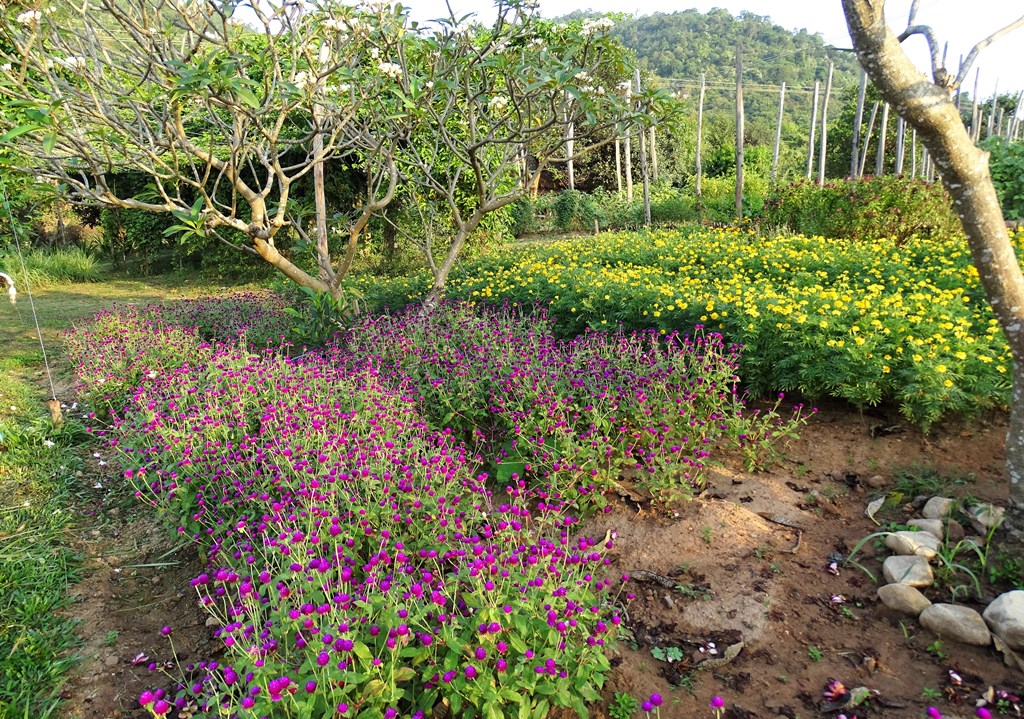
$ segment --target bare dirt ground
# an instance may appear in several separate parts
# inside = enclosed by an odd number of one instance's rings
[[[630,636],[621,642],[604,695],[626,692],[642,699],[657,691],[664,697],[661,718],[709,717],[711,696],[724,697],[727,717],[836,717],[837,710],[823,711],[822,691],[830,680],[877,691],[875,698],[848,717],[921,717],[928,705],[940,706],[945,717],[973,716],[974,699],[990,685],[1021,692],[1024,675],[1005,666],[994,648],[976,648],[938,639],[909,618],[893,614],[875,598],[876,583],[861,569],[840,565],[837,576],[827,571],[831,554],[847,555],[860,540],[880,528],[864,515],[867,502],[893,489],[902,469],[918,464],[952,476],[975,475],[953,492],[999,503],[1007,494],[1002,472],[1005,418],[997,416],[937,430],[927,437],[891,417],[825,408],[786,451],[786,459],[771,471],[751,474],[730,463],[712,471],[706,492],[695,500],[662,506],[625,499],[614,502],[613,511],[588,522],[583,530],[597,536],[616,530],[615,570],[633,576],[625,588],[636,596],[627,606]],[[142,689],[170,683],[159,671],[176,656],[182,666],[217,657],[213,638],[188,586],[200,565],[194,549],[184,547],[124,490],[95,489],[95,504],[82,509],[88,526],[80,540],[90,572],[74,589],[80,600],[74,605],[86,657],[66,689],[67,716],[79,719],[144,718],[135,700]],[[907,496],[877,517],[884,522],[902,522],[914,515],[914,497]],[[856,559],[878,576],[880,562],[870,541]],[[950,601],[947,586],[930,589],[932,601]],[[608,704],[592,708],[592,717],[613,717]],[[173,626],[173,645],[159,633],[164,625]],[[961,687],[951,686],[950,668],[964,679]],[[99,481],[115,488],[115,478]]]

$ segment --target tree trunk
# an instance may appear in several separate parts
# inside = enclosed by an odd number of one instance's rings
[[[904,52],[898,39],[885,23],[883,2],[876,0],[841,0],[858,58],[883,96],[919,134],[937,169],[944,185],[952,197],[986,296],[1007,339],[1013,359],[1013,392],[1006,448],[1006,469],[1009,481],[1009,510],[1007,514],[1007,526],[1018,538],[1024,512],[1024,279],[1009,237],[989,172],[988,155],[976,147],[967,133],[947,89],[926,80]]]
[[[814,87],[812,103],[813,103],[811,120],[806,168],[806,177],[809,181],[812,177],[815,146],[815,137],[817,121],[819,93],[819,87],[820,83],[816,81]]]
[[[736,164],[735,210],[737,221],[741,221],[743,217],[744,163],[744,107],[742,77],[743,70],[742,61],[742,45],[737,43],[736,59]]]
[[[819,187],[823,186],[825,177],[827,138],[828,108],[833,80],[834,64],[830,61],[828,72],[825,91],[822,108],[821,135],[819,157],[818,182]]]
[[[773,187],[777,182],[778,176],[778,165],[781,141],[781,134],[783,117],[785,96],[786,83],[782,82],[780,88],[776,129],[773,151],[773,157],[770,175],[770,181]]]
[[[702,189],[701,185],[702,175],[702,146],[703,124],[703,111],[706,86],[704,73],[702,73],[699,93],[695,151],[695,200],[699,214],[702,202]]]

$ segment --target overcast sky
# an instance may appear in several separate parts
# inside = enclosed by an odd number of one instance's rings
[[[598,12],[614,12],[633,11],[639,15],[661,12],[669,13],[690,8],[706,11],[717,7],[724,8],[736,15],[745,10],[770,18],[777,24],[788,29],[804,29],[813,33],[820,33],[826,43],[847,48],[851,47],[840,0],[628,0],[541,0],[541,14],[550,17],[562,15],[578,9],[591,9]],[[947,66],[955,73],[960,55],[966,55],[975,43],[1024,14],[1024,4],[1017,0],[922,0],[917,22],[932,25],[941,42],[949,41]],[[967,91],[973,90],[974,69],[980,69],[979,96],[990,96],[997,83],[1001,92],[1024,90],[1024,28],[1020,28],[983,50],[964,86]],[[411,7],[413,18],[423,20],[448,14],[443,0],[408,0],[402,4]],[[905,28],[911,0],[889,0],[886,13],[891,26],[898,32]],[[488,21],[494,0],[451,0],[456,12],[476,12],[482,21]],[[919,36],[907,40],[908,51],[924,70],[928,68],[927,43]]]

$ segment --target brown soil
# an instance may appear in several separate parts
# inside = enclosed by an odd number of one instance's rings
[[[636,597],[627,604],[631,640],[622,641],[604,692],[609,701],[618,690],[642,699],[657,691],[664,697],[661,718],[712,717],[708,702],[716,694],[726,699],[727,717],[834,717],[838,712],[823,711],[822,692],[830,678],[850,688],[864,686],[879,692],[874,700],[847,715],[861,717],[920,717],[929,704],[941,707],[946,717],[973,716],[974,700],[990,685],[1021,692],[1024,676],[1005,666],[994,649],[969,647],[948,641],[928,652],[937,638],[908,618],[894,615],[875,599],[876,584],[860,569],[840,565],[838,577],[827,571],[831,553],[847,555],[860,540],[878,528],[864,513],[867,502],[891,489],[900,469],[914,464],[976,478],[953,492],[999,503],[1007,498],[1002,472],[1005,418],[998,416],[942,429],[926,436],[894,419],[824,408],[786,452],[786,458],[771,471],[752,474],[730,464],[712,471],[707,491],[698,499],[662,507],[625,498],[608,513],[587,523],[585,531],[597,536],[616,530],[615,570],[634,576],[626,586]],[[170,643],[159,634],[161,626],[172,626],[174,649],[182,666],[215,657],[216,646],[189,589],[189,579],[200,571],[194,548],[173,549],[175,539],[129,496],[112,497],[97,489],[92,529],[81,541],[92,571],[75,588],[86,658],[65,691],[67,716],[82,719],[145,717],[135,701],[141,689],[170,684],[158,667],[174,659]],[[883,521],[903,521],[915,515],[912,496],[878,516]],[[730,645],[744,644],[730,663],[709,668],[709,641],[722,657]],[[870,541],[857,556],[864,567],[879,576],[880,562]],[[652,657],[651,649],[681,649],[682,660],[670,663]],[[966,688],[952,690],[948,671],[956,667]],[[647,572],[663,576],[684,589],[664,588]],[[926,690],[944,693],[959,704],[922,696]],[[932,601],[948,601],[949,591],[934,589]],[[591,716],[610,717],[608,706],[597,706]],[[133,664],[140,651],[147,659]]]

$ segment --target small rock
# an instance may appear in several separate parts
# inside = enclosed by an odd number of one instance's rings
[[[667,608],[671,609],[675,609],[675,604],[673,600],[668,594],[662,596],[663,601]]]
[[[932,533],[921,531],[898,531],[887,536],[885,542],[886,546],[897,554],[904,555],[917,555],[929,559],[934,558],[940,542]]]
[[[949,541],[954,542],[958,542],[965,538],[965,531],[962,525],[957,521],[950,519],[946,525],[946,536]]]
[[[932,604],[918,589],[904,583],[882,585],[878,590],[877,595],[884,605],[893,610],[916,617],[926,608]]]
[[[881,475],[875,475],[866,479],[865,482],[868,487],[875,489],[881,489],[887,485],[887,480]]]
[[[927,501],[922,510],[922,517],[929,519],[944,519],[955,507],[956,501],[952,499],[943,497],[933,497]]]
[[[925,558],[918,556],[904,556],[898,555],[886,558],[883,563],[883,575],[889,584],[905,584],[912,587],[926,587],[931,585],[934,579],[933,571]]]
[[[914,519],[907,522],[907,524],[920,530],[931,534],[941,541],[944,536],[944,529],[942,520],[934,519]]]
[[[209,628],[214,628],[220,626],[220,623],[216,617],[210,615],[205,622],[205,626]]]
[[[988,646],[991,642],[991,636],[984,620],[980,614],[971,608],[960,605],[944,604],[933,604],[922,611],[919,620],[922,626],[945,638],[951,639],[966,644],[978,646]]]
[[[114,655],[110,655],[105,659],[104,663],[106,667],[111,668],[115,667],[118,663],[118,657]]]
[[[984,611],[983,616],[991,630],[1003,640],[1013,650],[1024,650],[1024,590],[1014,590],[1003,594],[996,598]]]
[[[970,508],[967,512],[968,517],[973,528],[981,535],[987,535],[989,531],[996,528],[1002,523],[1005,512],[1004,508],[995,506],[987,503],[983,503]]]

